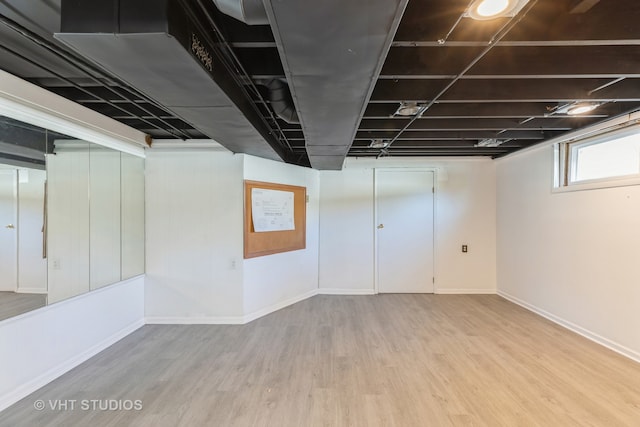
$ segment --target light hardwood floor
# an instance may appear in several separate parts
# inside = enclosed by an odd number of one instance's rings
[[[418,295],[382,295],[378,296],[317,296],[242,326],[146,326],[0,414],[0,425],[6,426],[375,426],[640,426],[640,365],[589,341],[496,296]],[[116,399],[142,400],[141,411],[34,410],[33,405],[37,399],[51,400],[60,399]]]
[[[12,292],[0,292],[0,320],[7,319],[27,312],[45,306],[47,296],[43,294],[24,294]]]

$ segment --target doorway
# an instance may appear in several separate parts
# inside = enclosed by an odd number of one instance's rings
[[[9,291],[14,292],[17,288],[17,178],[17,174],[15,169],[0,169],[0,291]]]
[[[377,288],[379,293],[434,293],[434,171],[428,170],[399,169],[375,169],[376,193],[376,254]]]

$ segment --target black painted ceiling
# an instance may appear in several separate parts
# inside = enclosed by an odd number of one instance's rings
[[[468,0],[409,0],[407,7],[363,117],[354,117],[360,124],[348,156],[501,156],[544,140],[640,108],[640,2],[629,0],[531,0],[517,17],[483,21],[460,18],[469,4]],[[2,69],[147,133],[154,138],[201,138],[206,136],[160,105],[106,72],[83,62],[51,37],[60,27],[60,0],[0,0],[0,14],[4,17],[0,29],[0,62]],[[216,36],[229,47],[255,84],[273,78],[286,78],[270,26],[248,26],[213,10],[221,33]],[[265,86],[257,85],[262,96],[252,96],[253,101],[273,127],[282,129],[286,139],[285,144],[297,163],[305,164],[305,141],[301,126],[272,118]],[[558,111],[558,107],[585,100],[596,101],[603,104],[586,115],[571,117]],[[425,110],[420,118],[393,117],[400,102],[415,101]],[[374,138],[393,142],[385,151],[368,147]],[[496,138],[501,144],[497,147],[476,147],[479,141]],[[309,50],[319,49],[310,41]]]

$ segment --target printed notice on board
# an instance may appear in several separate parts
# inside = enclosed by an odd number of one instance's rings
[[[255,232],[263,232],[293,230],[295,229],[294,220],[294,192],[253,188],[251,193],[252,207],[252,219]]]

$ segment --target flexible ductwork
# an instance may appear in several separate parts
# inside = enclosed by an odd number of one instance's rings
[[[214,3],[221,12],[249,25],[267,25],[269,24],[264,6],[262,0],[213,0]]]
[[[269,98],[271,106],[275,114],[281,119],[290,124],[298,124],[299,120],[297,112],[295,108],[289,87],[287,83],[279,79],[273,79],[264,83],[269,90]]]
[[[269,24],[265,9],[262,0],[212,0],[217,8],[223,13],[249,25],[267,25]],[[266,81],[258,82],[269,89],[269,99],[274,113],[281,119],[290,124],[298,124],[299,121],[288,84],[280,79],[272,79]]]

